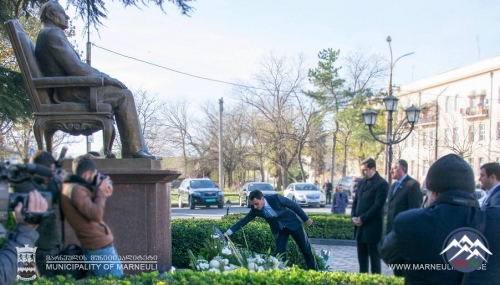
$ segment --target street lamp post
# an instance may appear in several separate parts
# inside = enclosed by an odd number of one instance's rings
[[[390,168],[392,164],[392,145],[399,143],[403,141],[410,135],[414,128],[414,124],[418,121],[420,109],[413,105],[405,110],[408,122],[412,125],[408,133],[402,138],[396,141],[393,137],[392,123],[393,119],[393,112],[397,110],[397,104],[399,99],[392,95],[389,95],[383,99],[386,109],[388,112],[388,119],[387,123],[388,129],[387,134],[386,132],[387,140],[385,141],[381,140],[374,134],[372,129],[376,122],[377,112],[369,109],[362,113],[364,120],[365,124],[369,127],[370,132],[374,139],[388,146],[388,153],[387,162]],[[389,185],[393,184],[392,183],[392,178],[389,172],[388,181]]]
[[[397,111],[398,98],[392,95],[392,79],[393,69],[398,60],[406,56],[414,54],[414,52],[402,55],[393,62],[393,59],[391,43],[392,39],[389,35],[385,40],[388,42],[390,51],[390,60],[389,64],[390,72],[389,77],[388,96],[383,99],[386,110],[388,112],[386,124],[386,141],[379,139],[373,132],[372,128],[376,121],[377,112],[372,110],[368,110],[362,113],[365,123],[369,128],[370,132],[374,139],[386,145],[387,147],[387,156],[386,173],[388,177],[389,186],[392,184],[392,178],[390,174],[390,170],[392,163],[392,155],[393,157],[392,145],[405,140],[411,133],[413,131],[414,125],[418,120],[420,109],[413,105],[405,110],[408,122],[411,124],[410,130],[406,136],[396,141],[393,137],[393,131],[392,127],[393,119],[393,112]]]

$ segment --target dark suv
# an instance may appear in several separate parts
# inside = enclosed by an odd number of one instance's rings
[[[213,181],[208,178],[186,178],[180,185],[178,190],[179,194],[178,198],[179,200],[179,207],[182,208],[184,204],[188,204],[190,209],[195,209],[196,206],[204,206],[209,207],[212,205],[217,205],[219,209],[224,207],[224,196],[222,192],[218,188]]]

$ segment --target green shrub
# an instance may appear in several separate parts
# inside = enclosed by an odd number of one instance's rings
[[[325,272],[307,271],[294,267],[286,270],[251,272],[245,269],[239,269],[225,274],[206,272],[199,272],[188,270],[165,274],[163,277],[158,272],[144,273],[136,275],[126,275],[119,279],[115,277],[98,278],[94,278],[76,281],[73,279],[60,276],[48,279],[46,278],[39,278],[29,282],[21,281],[14,284],[25,284],[50,285],[82,284],[117,285],[145,284],[168,285],[201,285],[224,284],[240,285],[255,284],[294,284],[323,285],[343,284],[356,285],[373,285],[377,284],[394,285],[400,285],[404,284],[404,279],[392,276],[374,275],[355,273],[333,272]]]
[[[200,219],[178,219],[172,220],[171,226],[172,232],[172,263],[175,268],[189,268],[189,258],[187,250],[190,249],[197,257],[203,247],[203,244],[208,235],[213,234],[213,225],[224,231],[225,231],[247,214],[238,213],[225,216],[220,220]],[[305,227],[307,234],[311,238],[352,239],[354,226],[349,216],[345,215],[313,214],[309,215],[313,222],[313,227]],[[241,247],[247,248],[256,253],[265,253],[270,249],[273,253],[275,250],[275,240],[271,233],[269,226],[265,220],[260,218],[256,218],[242,229],[231,236],[232,241],[237,245]],[[293,239],[290,238],[287,251],[288,266],[295,264],[302,268],[306,268],[302,255]],[[324,268],[324,264],[321,258],[316,256],[320,268]]]

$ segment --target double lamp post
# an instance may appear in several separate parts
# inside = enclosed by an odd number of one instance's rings
[[[411,128],[403,138],[396,140],[393,134],[393,114],[397,109],[399,99],[392,94],[392,76],[393,68],[397,61],[403,57],[413,54],[413,52],[399,57],[393,62],[391,43],[391,39],[389,35],[386,40],[389,44],[391,57],[391,61],[389,62],[390,70],[388,96],[383,99],[386,111],[388,112],[386,124],[386,140],[379,139],[373,132],[373,127],[376,123],[377,112],[369,109],[362,113],[365,124],[368,126],[371,134],[375,140],[387,146],[387,152],[386,169],[388,177],[387,179],[390,186],[392,183],[392,178],[390,173],[390,169],[392,165],[393,155],[392,146],[405,140],[410,135],[414,128],[415,123],[417,123],[419,118],[420,109],[413,105],[405,110],[407,121],[411,124]]]

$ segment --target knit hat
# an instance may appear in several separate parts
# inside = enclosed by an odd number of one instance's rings
[[[426,178],[426,185],[429,190],[437,193],[453,190],[459,190],[474,193],[475,189],[475,181],[473,172],[470,166],[459,156],[455,154],[450,154],[440,158],[432,164],[427,173]]]

